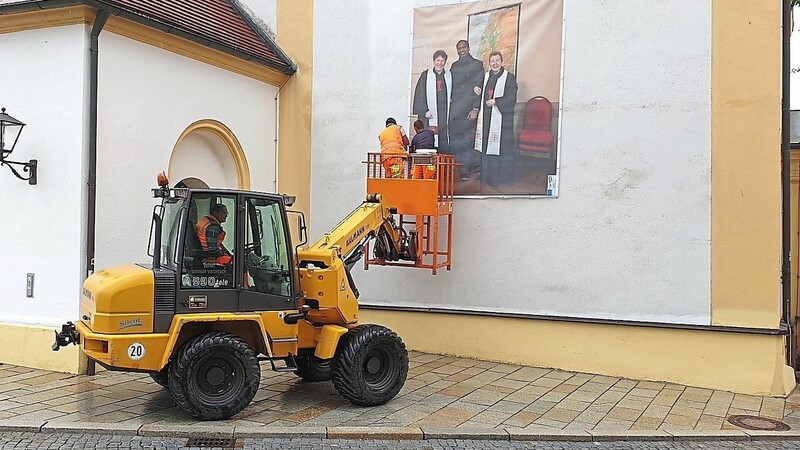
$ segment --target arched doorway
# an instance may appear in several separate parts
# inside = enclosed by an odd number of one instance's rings
[[[191,124],[179,137],[170,157],[169,168],[169,179],[174,180],[181,180],[186,187],[202,188],[209,187],[219,188],[250,189],[250,172],[244,152],[238,140],[229,128],[220,122],[209,119],[204,119]]]

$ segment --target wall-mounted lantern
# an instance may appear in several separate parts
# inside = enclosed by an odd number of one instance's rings
[[[37,185],[37,168],[38,162],[35,158],[26,163],[7,160],[13,151],[25,124],[5,113],[6,109],[1,107],[0,112],[0,166],[7,165],[16,177],[22,180],[27,180],[30,185]],[[22,172],[27,174],[27,176],[21,174],[13,165],[21,166]],[[10,148],[6,148],[7,142],[11,142]]]

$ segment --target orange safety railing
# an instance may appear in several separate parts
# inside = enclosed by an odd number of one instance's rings
[[[397,208],[399,218],[398,225],[416,239],[417,260],[413,262],[390,262],[370,256],[368,247],[365,261],[365,269],[374,264],[381,265],[407,266],[431,269],[434,275],[442,266],[451,269],[453,201],[456,163],[453,155],[420,153],[404,154],[391,154],[369,153],[367,159],[367,193],[381,193],[385,205]],[[440,236],[442,230],[446,230],[446,236]]]

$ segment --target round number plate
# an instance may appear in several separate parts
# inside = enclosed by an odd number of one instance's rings
[[[127,354],[130,359],[136,361],[141,360],[145,355],[146,351],[144,345],[140,343],[136,342],[130,345],[127,350]]]

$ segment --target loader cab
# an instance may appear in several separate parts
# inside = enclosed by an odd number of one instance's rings
[[[175,313],[261,311],[292,309],[296,307],[296,279],[284,196],[264,193],[227,190],[215,190],[173,189],[174,194],[163,199],[162,228],[162,265],[176,272]],[[223,208],[227,215],[213,213]]]

